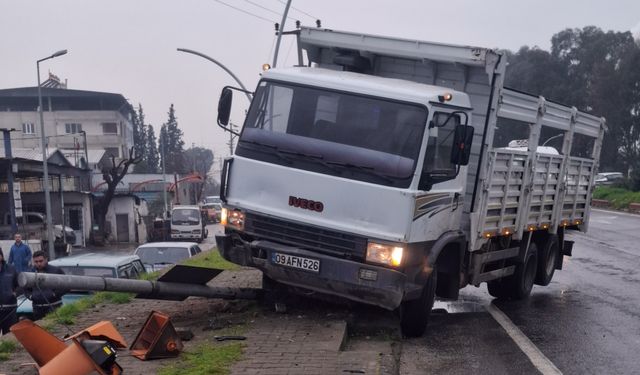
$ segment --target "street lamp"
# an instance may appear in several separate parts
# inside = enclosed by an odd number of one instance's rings
[[[552,140],[560,137],[564,136],[564,133],[559,133],[561,134],[558,134],[547,139],[542,145],[542,146],[546,146],[547,143]]]
[[[55,259],[52,218],[49,185],[48,163],[46,153],[45,130],[43,116],[43,109],[39,66],[40,62],[67,54],[67,49],[56,52],[49,56],[39,60],[37,60],[37,79],[38,99],[39,103],[38,108],[41,130],[41,141],[43,164],[43,182],[45,198],[46,214],[47,233],[48,251],[50,259]],[[64,224],[63,226],[63,233],[64,231]]]
[[[217,65],[230,75],[238,84],[245,92],[245,93],[250,103],[252,101],[251,96],[249,92],[245,86],[233,72],[221,63],[207,55],[200,52],[188,49],[181,48],[177,48],[177,51],[193,54],[201,57],[210,61]]]

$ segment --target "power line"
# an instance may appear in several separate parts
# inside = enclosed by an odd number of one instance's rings
[[[265,7],[261,5],[250,0],[243,0],[246,2],[264,10],[265,10],[278,16],[281,17],[282,15],[281,13]],[[295,21],[296,20],[290,17],[287,17],[287,19],[290,19]]]
[[[292,6],[291,5],[291,9],[292,9],[309,17],[313,19],[314,21],[318,19],[318,18],[306,12]],[[286,5],[286,1],[282,0],[276,0],[279,2]]]
[[[255,14],[243,9],[237,7],[222,1],[223,0],[213,0],[219,3],[235,10],[246,14],[270,23],[271,24],[275,24],[276,22],[261,16]]]

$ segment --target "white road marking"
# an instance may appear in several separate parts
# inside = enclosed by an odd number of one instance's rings
[[[636,214],[618,211],[607,210],[601,209],[591,208],[591,211],[596,211],[601,213],[605,213],[613,215],[618,215],[631,217],[636,218],[640,218],[640,214]]]
[[[491,315],[503,328],[516,344],[530,360],[535,367],[544,375],[551,374],[563,374],[529,339],[501,310],[491,303],[486,306],[487,310]]]

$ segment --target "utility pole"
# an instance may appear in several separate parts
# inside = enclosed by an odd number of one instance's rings
[[[52,217],[49,183],[48,162],[46,152],[45,132],[43,116],[43,109],[39,66],[40,62],[60,56],[65,55],[68,50],[60,50],[45,58],[37,60],[37,85],[39,107],[38,107],[40,123],[42,155],[43,161],[43,180],[45,200],[46,218],[46,225],[49,259],[51,260],[55,259],[54,243]]]
[[[13,168],[12,150],[11,148],[10,133],[16,129],[2,129],[4,141],[5,155],[6,159],[8,160],[10,165],[7,171],[8,190],[9,206],[9,211],[11,220],[12,234],[14,235],[18,232],[17,224],[14,191]]]
[[[165,132],[165,136],[163,136],[162,131],[160,135],[161,143],[161,150],[162,164],[163,194],[164,206],[163,219],[167,219],[168,208],[166,188],[166,182],[165,159],[165,143],[166,129]]]
[[[192,165],[193,175],[197,174],[196,167],[196,165],[195,142],[192,142],[191,152],[192,156]],[[193,205],[197,205],[196,191],[195,184],[196,183],[192,183],[191,185],[191,189],[193,200]]]
[[[272,67],[275,68],[277,64],[278,55],[281,42],[281,39],[287,17],[291,4],[292,0],[287,0],[287,1],[283,15],[278,32],[277,42],[276,43],[273,62]]]
[[[234,145],[234,140],[236,136],[233,133],[234,130],[237,126],[231,122],[229,124],[229,128],[233,131],[229,132],[229,141],[227,144],[229,147],[229,155],[231,156],[233,155]]]

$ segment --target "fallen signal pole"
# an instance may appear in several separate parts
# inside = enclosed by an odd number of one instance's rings
[[[107,291],[136,293],[136,298],[181,301],[189,297],[198,297],[224,299],[228,300],[241,299],[249,300],[261,298],[262,289],[252,288],[216,287],[205,285],[223,270],[198,267],[176,265],[156,281],[152,280],[122,279],[105,277],[66,275],[24,272],[18,276],[18,282],[21,287],[26,289],[43,288],[58,290]]]

